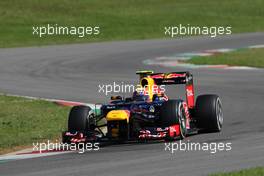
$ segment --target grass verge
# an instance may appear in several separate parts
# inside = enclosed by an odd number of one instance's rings
[[[70,108],[56,105],[54,103],[41,100],[34,100],[28,99],[9,96],[0,95],[0,105],[1,109],[0,114],[0,152],[1,154],[19,149],[21,149],[26,146],[31,147],[33,142],[39,142],[47,140],[47,139],[52,140],[60,138],[61,133],[64,129],[65,131],[67,116]]]
[[[228,53],[214,55],[212,56],[200,56],[194,57],[189,60],[185,61],[185,62],[193,64],[202,65],[220,65],[239,66],[247,66],[251,67],[264,68],[264,48],[257,48],[253,49],[244,49]]]
[[[225,26],[232,26],[232,33],[249,32],[264,31],[263,8],[264,4],[264,0],[254,0],[253,4],[251,0],[244,0],[242,4],[240,0],[223,0],[219,1],[215,0],[154,0],[115,0],[111,1],[107,0],[91,0],[87,1],[81,0],[20,0],[4,0],[0,2],[0,39],[0,47],[12,47],[55,44],[89,42],[111,40],[143,39],[154,38],[164,38],[164,26],[178,26],[179,24],[195,26]],[[76,36],[49,36],[40,38],[33,34],[32,26],[40,26],[48,24],[57,24],[61,26],[100,26],[100,35],[91,37],[80,38]]]
[[[255,167],[257,168],[247,169],[235,172],[223,173],[213,174],[209,176],[264,176],[264,167]]]

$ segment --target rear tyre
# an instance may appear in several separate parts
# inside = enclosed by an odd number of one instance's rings
[[[68,120],[68,129],[70,132],[85,131],[90,130],[90,129],[89,114],[91,110],[91,108],[90,107],[81,105],[82,106],[75,106],[71,109]]]
[[[197,97],[195,111],[195,115],[197,119],[199,129],[200,128],[201,128],[207,132],[220,132],[222,128],[223,122],[223,115],[222,104],[220,99],[218,95],[201,95]]]
[[[186,134],[186,118],[185,111],[183,105],[183,101],[181,100],[169,100],[165,102],[164,102],[162,106],[161,105],[160,116],[160,123],[162,127],[168,127],[177,124],[179,124],[180,128],[180,137],[181,139],[185,138]],[[167,139],[170,140],[172,139]]]

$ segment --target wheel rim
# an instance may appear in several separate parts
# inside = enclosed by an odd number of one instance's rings
[[[217,121],[218,129],[220,130],[222,128],[223,122],[223,116],[222,105],[220,100],[218,97],[216,104],[216,111]]]
[[[186,123],[185,114],[184,108],[180,105],[179,108],[179,121],[180,129],[181,137],[184,138],[185,136]]]

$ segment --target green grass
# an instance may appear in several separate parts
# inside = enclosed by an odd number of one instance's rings
[[[142,39],[155,38],[164,38],[164,26],[176,26],[180,24],[186,25],[189,24],[193,26],[232,26],[232,33],[249,32],[264,31],[264,14],[263,10],[264,0],[243,0],[243,4],[240,0],[187,0],[114,0],[26,0],[0,0],[0,47],[12,47],[53,44],[70,43],[76,43],[113,40]],[[57,24],[63,26],[100,26],[101,30],[100,35],[96,36],[81,38],[74,36],[48,36],[40,38],[32,35],[32,26],[46,25],[47,24]]]
[[[32,142],[39,142],[47,140],[52,140],[60,138],[62,132],[66,127],[67,115],[69,111],[69,108],[56,105],[53,103],[40,100],[32,100],[28,99],[9,96],[0,95],[0,105],[1,109],[0,114],[0,153],[4,153],[8,151],[12,151],[18,147],[28,146],[32,146]]]
[[[264,176],[264,167],[256,167],[258,168],[247,169],[235,172],[225,173],[213,174],[209,176]]]
[[[246,66],[253,67],[264,68],[264,48],[259,48],[257,49],[244,49],[228,53],[221,54],[210,56],[202,57],[200,56],[191,58],[190,60],[185,61],[185,62],[194,64],[203,65],[221,65],[240,66]]]

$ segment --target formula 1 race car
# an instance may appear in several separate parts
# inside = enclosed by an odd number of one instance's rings
[[[138,89],[133,93],[132,97],[124,98],[120,96],[112,96],[109,104],[104,104],[100,105],[99,112],[88,106],[75,106],[71,109],[68,120],[68,131],[62,133],[63,142],[68,143],[111,141],[118,141],[118,142],[160,139],[169,140],[182,139],[191,134],[196,134],[200,131],[213,132],[220,132],[223,124],[223,117],[222,104],[219,96],[211,94],[198,96],[195,103],[194,87],[193,84],[193,76],[188,72],[154,73],[153,71],[139,71],[140,83],[140,90]],[[182,99],[169,99],[162,90],[162,86],[167,85],[174,85],[177,84],[185,84],[186,98]]]

